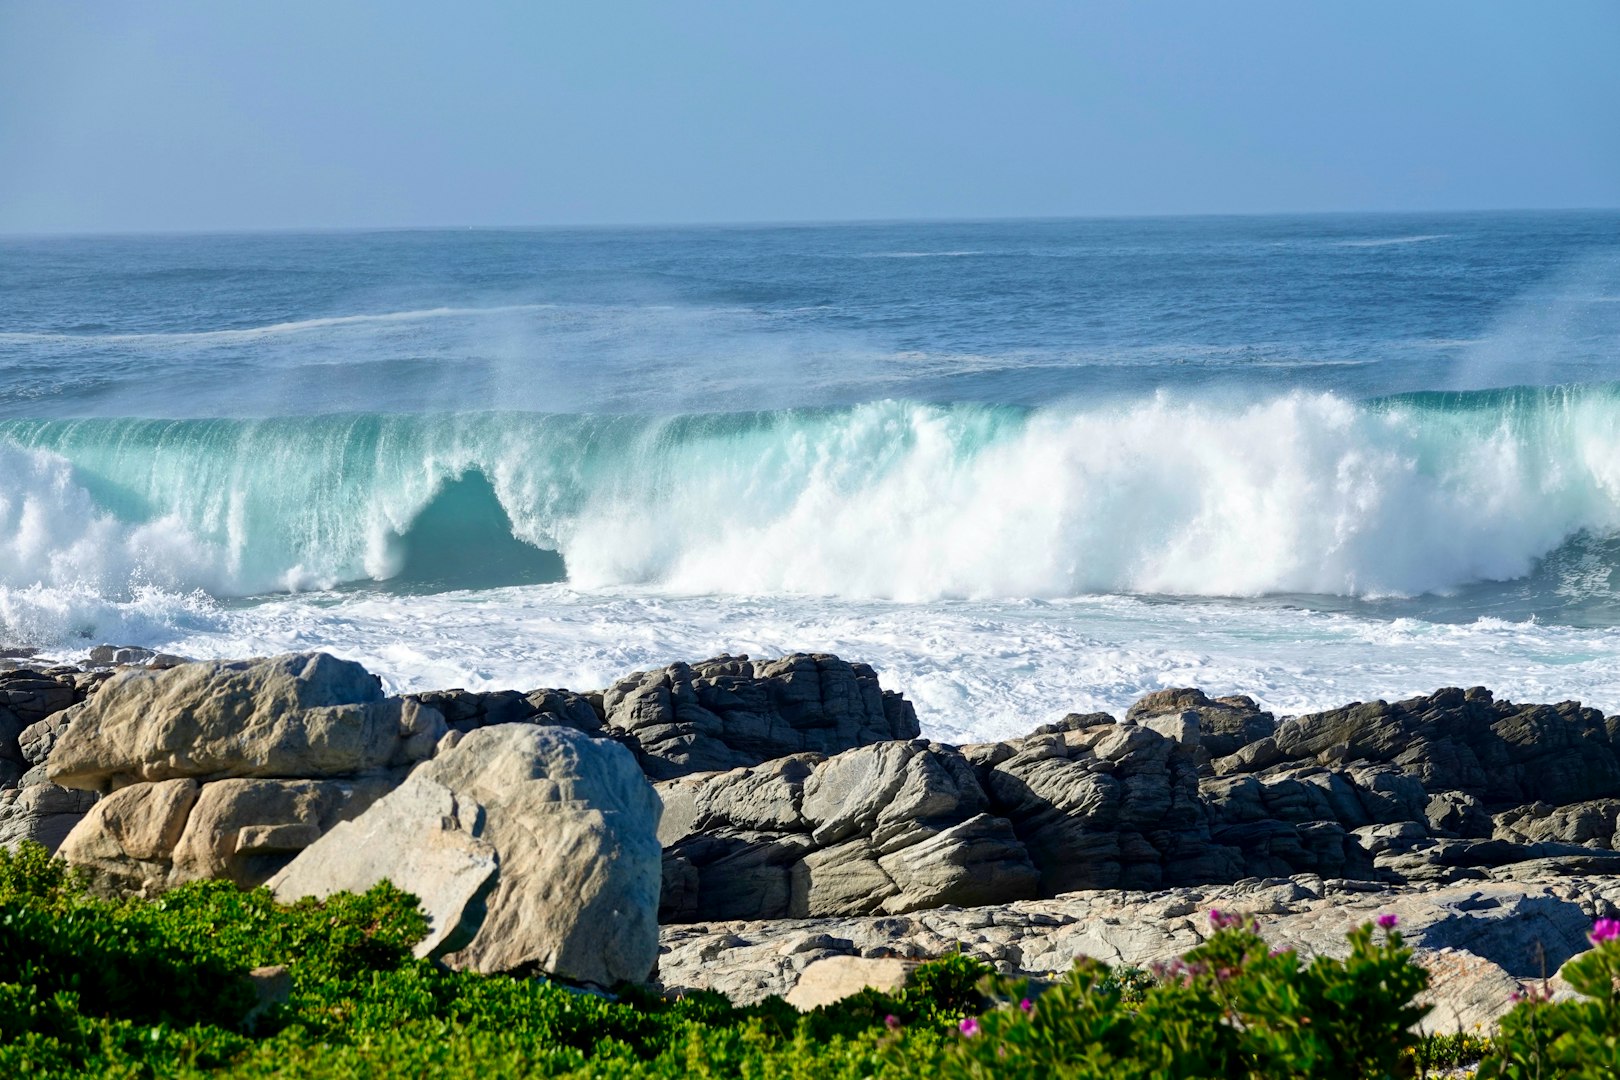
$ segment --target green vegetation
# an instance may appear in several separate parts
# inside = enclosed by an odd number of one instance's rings
[[[1409,1076],[1483,1057],[1482,1077],[1616,1076],[1620,927],[1568,973],[1589,999],[1552,1005],[1532,993],[1510,1016],[1494,1046],[1469,1037],[1419,1039],[1407,1030],[1422,1010],[1411,1002],[1426,982],[1391,921],[1353,932],[1347,959],[1301,962],[1293,953],[1269,951],[1250,924],[1216,912],[1214,936],[1184,959],[1147,974],[1083,961],[1055,985],[1042,989],[990,979],[983,964],[958,956],[923,966],[905,992],[867,992],[802,1017],[778,999],[740,1010],[712,993],[667,1001],[631,988],[614,1000],[538,980],[448,972],[409,953],[425,927],[412,897],[384,884],[365,894],[285,907],[222,883],[193,883],[154,901],[96,899],[37,846],[0,854],[0,1075],[322,1077],[433,1076],[489,1078],[531,1076],[814,1078],[896,1077],[1321,1078]],[[289,1001],[251,1015],[256,998],[244,972],[271,963],[287,966],[293,984]]]

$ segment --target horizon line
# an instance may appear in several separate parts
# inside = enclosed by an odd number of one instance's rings
[[[1620,213],[1620,206],[1540,207],[1519,206],[1436,209],[1384,209],[1172,212],[1168,213],[1109,213],[1058,215],[998,215],[947,217],[758,219],[666,221],[598,221],[567,223],[445,224],[263,225],[178,228],[0,230],[0,239],[86,239],[120,237],[200,237],[204,236],[440,232],[548,232],[634,230],[651,231],[865,227],[903,225],[961,225],[1143,220],[1183,220],[1198,219],[1427,216],[1431,217],[1494,214],[1567,214]]]

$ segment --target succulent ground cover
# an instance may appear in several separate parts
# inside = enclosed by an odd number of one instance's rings
[[[1249,919],[1214,911],[1215,932],[1203,946],[1157,971],[1118,970],[1084,959],[1053,985],[1039,987],[996,980],[976,961],[954,956],[921,967],[906,990],[890,995],[868,992],[802,1016],[777,998],[743,1010],[710,993],[669,1001],[629,988],[613,999],[537,979],[451,972],[410,954],[425,925],[412,897],[388,886],[288,907],[222,882],[196,882],[152,900],[97,898],[40,848],[28,846],[0,855],[0,1075],[368,1077],[377,1076],[519,1077],[524,1076],[839,1078],[869,1077],[1408,1077],[1475,1062],[1482,1077],[1613,1077],[1620,1066],[1620,923],[1599,922],[1594,949],[1564,972],[1585,998],[1556,1004],[1531,987],[1489,1044],[1471,1037],[1421,1038],[1409,1032],[1425,980],[1390,917],[1352,932],[1346,958],[1310,960],[1268,948]],[[259,1009],[246,971],[284,964],[292,985],[286,1002]]]

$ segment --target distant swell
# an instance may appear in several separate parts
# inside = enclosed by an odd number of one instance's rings
[[[120,597],[144,587],[238,595],[403,577],[470,587],[566,577],[578,589],[640,583],[689,594],[793,593],[910,599],[1065,596],[1109,592],[1203,595],[1307,593],[1359,596],[1420,593],[1524,576],[1572,538],[1606,539],[1620,532],[1620,394],[1612,387],[1412,396],[1358,403],[1330,395],[1295,394],[1240,406],[1152,398],[1095,411],[878,402],[844,409],[650,418],[483,413],[199,421],[0,421],[0,588],[69,587]]]
[[[550,305],[525,304],[488,307],[441,307],[419,310],[336,316],[289,321],[253,327],[181,332],[143,333],[0,332],[0,342],[36,344],[129,344],[175,342],[224,342],[255,339],[268,336],[367,324],[406,323],[449,318],[469,318],[541,310]]]

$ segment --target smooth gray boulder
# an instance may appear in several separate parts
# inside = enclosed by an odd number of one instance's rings
[[[287,904],[307,896],[323,898],[337,892],[364,892],[385,878],[416,894],[429,921],[429,933],[414,949],[418,957],[438,957],[470,944],[486,913],[485,903],[497,877],[496,849],[484,838],[484,809],[424,775],[413,776],[356,820],[340,823],[306,849],[307,857],[298,857],[266,883],[278,900]]]
[[[445,750],[411,774],[410,782],[380,801],[346,829],[329,832],[291,863],[270,885],[283,900],[366,886],[385,877],[429,903],[437,949],[452,967],[482,971],[536,972],[602,986],[647,980],[657,960],[657,914],[660,883],[659,800],[625,747],[566,728],[506,723],[451,737]],[[493,882],[478,881],[485,859],[494,860]],[[437,848],[430,859],[419,851],[425,841]]]

